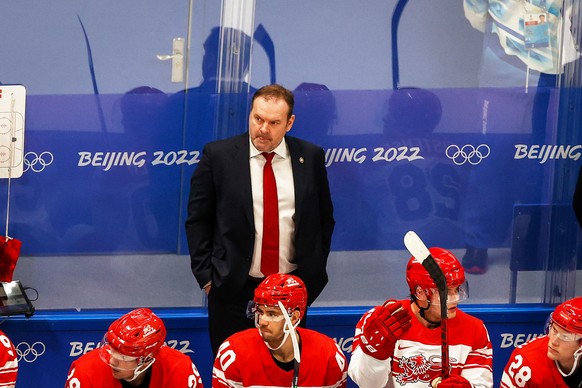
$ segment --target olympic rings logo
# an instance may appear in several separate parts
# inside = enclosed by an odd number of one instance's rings
[[[41,342],[36,342],[31,345],[26,342],[21,342],[15,347],[18,357],[18,361],[24,360],[29,363],[36,361],[36,359],[44,354],[46,349],[45,345]]]
[[[37,173],[42,171],[53,162],[54,158],[51,152],[46,151],[39,154],[32,152],[27,152],[24,157],[24,172],[30,170]]]
[[[461,147],[457,145],[449,145],[446,150],[446,156],[450,159],[457,165],[462,165],[468,162],[468,163],[472,165],[476,165],[480,163],[483,159],[487,158],[490,154],[490,150],[489,146],[485,144],[481,144],[475,148],[472,144],[467,144]]]

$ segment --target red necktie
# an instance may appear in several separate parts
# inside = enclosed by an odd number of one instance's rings
[[[276,153],[266,153],[262,153],[266,160],[263,172],[263,231],[261,261],[261,271],[265,277],[274,273],[278,273],[279,269],[279,228],[278,205],[278,200],[276,182],[271,162]]]

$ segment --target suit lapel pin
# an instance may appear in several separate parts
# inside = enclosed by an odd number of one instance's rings
[[[304,159],[303,157],[299,157],[299,161],[302,165],[303,164],[305,160]]]

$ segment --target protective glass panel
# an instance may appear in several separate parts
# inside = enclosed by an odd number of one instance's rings
[[[188,268],[188,249],[183,229],[190,178],[206,142],[246,131],[250,95],[259,87],[276,81],[295,91],[297,119],[291,134],[323,146],[337,219],[328,268],[331,280],[315,305],[368,305],[381,303],[386,297],[405,297],[404,266],[409,257],[401,241],[406,231],[415,230],[428,245],[448,248],[464,263],[473,289],[468,303],[553,302],[575,294],[579,228],[569,209],[577,175],[581,142],[579,109],[581,80],[578,53],[580,38],[580,3],[571,1],[532,1],[526,10],[499,7],[496,1],[466,1],[446,6],[430,0],[370,0],[364,6],[356,0],[242,1],[173,1],[169,3],[105,1],[93,4],[2,2],[4,41],[0,52],[1,83],[27,87],[23,175],[11,181],[9,234],[24,242],[14,277],[38,290],[37,309],[148,306],[200,306],[205,301]],[[1,179],[0,203],[8,203],[8,181]],[[130,279],[132,292],[119,294]],[[62,299],[62,289],[79,289]],[[55,281],[44,281],[49,272]]]

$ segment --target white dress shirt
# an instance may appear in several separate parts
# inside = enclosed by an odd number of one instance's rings
[[[272,151],[277,154],[273,157],[272,164],[277,186],[279,221],[279,273],[290,273],[298,267],[293,263],[295,255],[294,242],[295,225],[294,221],[295,209],[294,184],[290,154],[284,138],[279,146]],[[266,161],[261,152],[256,149],[249,137],[250,155],[250,167],[252,190],[255,231],[255,240],[254,251],[249,275],[260,278],[264,276],[261,272],[261,251],[263,232],[263,169]]]

